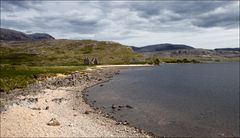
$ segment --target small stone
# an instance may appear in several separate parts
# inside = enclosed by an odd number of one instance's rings
[[[61,102],[68,100],[64,98],[55,98],[53,99],[52,100],[52,101],[58,103],[58,104],[63,103]]]
[[[59,120],[58,122],[55,118],[52,118],[47,124],[47,125],[52,126],[60,126]]]
[[[30,109],[35,110],[41,110],[41,108],[37,107],[39,108],[34,107]]]
[[[77,116],[75,113],[73,116]]]
[[[84,114],[89,114],[89,111],[85,111]]]
[[[116,107],[116,105],[112,104],[112,109],[115,109]]]
[[[47,110],[49,109],[49,106],[48,106],[44,109]]]
[[[100,87],[105,86],[102,84],[100,84]]]
[[[124,120],[123,125],[128,125],[129,124],[126,120],[125,122]]]
[[[28,98],[28,102],[34,103],[38,102],[38,98]]]

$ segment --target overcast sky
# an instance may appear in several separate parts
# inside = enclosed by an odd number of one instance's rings
[[[116,41],[126,45],[141,46],[152,44],[167,43],[184,44],[193,46],[199,48],[206,48],[235,47],[239,47],[239,1],[167,1],[106,1],[102,2],[98,1],[93,1],[89,2],[85,1],[1,1],[1,27],[6,28],[14,29],[28,33],[42,32],[51,34],[56,38],[79,39],[84,39],[107,40]]]

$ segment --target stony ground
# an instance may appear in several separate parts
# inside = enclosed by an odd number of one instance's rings
[[[0,136],[3,137],[150,137],[146,133],[122,124],[118,124],[116,121],[103,117],[98,111],[94,111],[89,105],[85,103],[82,97],[82,91],[86,88],[111,78],[112,75],[116,73],[116,70],[112,69],[97,69],[91,70],[92,69],[83,73],[77,72],[67,76],[59,74],[58,76],[50,78],[44,81],[40,81],[35,84],[31,85],[24,89],[17,89],[7,94],[1,94],[1,100],[2,106],[0,115],[1,119]]]

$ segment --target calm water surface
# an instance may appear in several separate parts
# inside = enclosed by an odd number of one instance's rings
[[[112,81],[105,83],[103,87],[99,85],[89,89],[88,97],[89,101],[96,101],[95,106],[112,115],[116,118],[123,121],[126,120],[133,126],[138,127],[151,132],[159,136],[212,136],[216,137],[223,136],[239,136],[239,63],[219,63],[215,64],[169,64],[158,67],[147,67],[127,69],[121,70],[120,74],[113,77]],[[133,107],[132,109],[122,107],[120,111],[111,108],[112,104],[117,106],[122,105],[129,105]]]

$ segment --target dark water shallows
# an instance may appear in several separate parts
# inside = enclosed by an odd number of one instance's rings
[[[150,131],[159,136],[239,136],[239,63],[219,63],[217,64],[173,64],[163,65],[159,67],[149,67],[126,69],[122,70],[120,74],[114,77],[111,81],[104,84],[104,86],[96,86],[89,89],[88,98],[90,102],[96,100],[95,106],[112,115],[119,120],[126,120],[133,126],[141,128],[145,130]],[[111,104],[120,105],[131,105],[134,109],[123,108],[119,111],[111,109]]]

